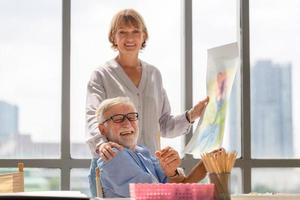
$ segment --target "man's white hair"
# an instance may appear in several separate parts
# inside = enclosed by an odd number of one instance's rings
[[[110,98],[103,101],[101,103],[98,108],[96,112],[96,117],[99,124],[106,120],[104,117],[104,113],[106,112],[112,107],[119,104],[123,104],[132,106],[134,109],[135,110],[136,110],[135,106],[132,102],[128,97],[117,97],[113,98]]]

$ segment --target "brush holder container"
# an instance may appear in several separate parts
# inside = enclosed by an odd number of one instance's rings
[[[210,183],[214,184],[215,186],[215,199],[218,200],[231,200],[230,191],[230,173],[209,173],[209,179]]]

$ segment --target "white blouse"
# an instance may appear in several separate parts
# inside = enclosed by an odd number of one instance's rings
[[[98,123],[95,114],[97,108],[102,101],[106,99],[121,96],[128,96],[135,105],[139,115],[139,130],[140,132],[137,144],[146,146],[152,154],[153,153],[160,148],[160,136],[170,138],[182,135],[188,133],[191,125],[187,120],[184,114],[176,116],[172,116],[168,98],[165,89],[163,88],[161,75],[159,70],[153,66],[141,60],[142,68],[142,75],[138,88],[132,82],[119,64],[114,59],[109,61],[103,66],[96,69],[92,74],[87,87],[86,110],[87,133],[88,137],[87,142],[91,150],[93,157],[97,158],[96,147],[97,144],[108,141],[105,136],[101,135],[98,129]]]

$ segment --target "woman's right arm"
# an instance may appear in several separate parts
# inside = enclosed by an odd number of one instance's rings
[[[116,155],[112,148],[116,148],[122,151],[123,147],[116,143],[112,142],[108,142],[107,138],[99,132],[98,126],[99,122],[97,121],[96,114],[97,109],[101,102],[107,98],[106,90],[103,81],[102,77],[105,77],[98,71],[94,71],[89,82],[87,87],[86,106],[86,122],[87,142],[90,148],[93,157],[100,157],[104,160],[110,160]]]
[[[106,137],[101,134],[98,128],[98,122],[95,114],[97,109],[100,104],[106,97],[106,93],[102,78],[99,71],[94,71],[92,74],[87,86],[86,105],[86,128],[87,142],[90,148],[91,152],[94,157],[98,157],[97,148],[101,144],[107,141]]]

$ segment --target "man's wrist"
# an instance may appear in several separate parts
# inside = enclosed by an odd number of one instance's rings
[[[184,170],[181,168],[177,168],[175,172],[176,174],[173,176],[168,176],[169,182],[174,183],[179,183],[184,181],[185,177]]]
[[[171,176],[167,176],[170,178],[174,178],[180,175],[179,174],[179,173],[177,169],[176,169],[174,173],[175,174]]]

